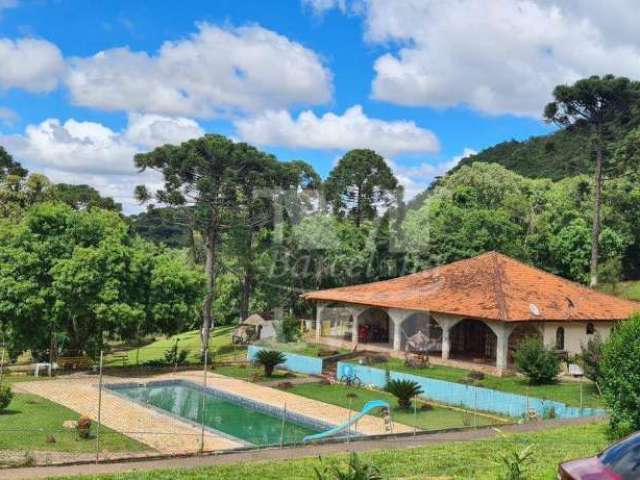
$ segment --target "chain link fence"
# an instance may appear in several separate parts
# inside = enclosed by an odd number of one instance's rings
[[[198,348],[182,347],[179,342],[160,347],[150,346],[104,352],[94,357],[67,354],[58,357],[50,372],[48,363],[4,362],[0,365],[0,386],[10,386],[14,396],[9,406],[0,416],[0,465],[54,464],[145,457],[201,454],[260,448],[276,448],[303,445],[305,437],[348,423],[332,440],[350,442],[363,435],[418,435],[454,429],[469,429],[501,425],[518,420],[412,397],[410,409],[399,410],[390,394],[366,384],[351,386],[323,378],[277,370],[273,378],[266,377],[264,369],[247,361],[247,347],[226,345],[203,355]],[[385,411],[373,411],[362,417],[358,415],[368,401],[382,399],[394,405],[391,418],[385,419]]]

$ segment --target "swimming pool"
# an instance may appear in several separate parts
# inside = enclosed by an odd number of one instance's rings
[[[248,446],[267,446],[280,444],[282,439],[284,444],[293,444],[302,443],[303,437],[325,430],[331,425],[303,416],[289,413],[284,414],[284,410],[212,388],[204,388],[194,383],[181,380],[172,380],[142,384],[115,384],[105,386],[114,392],[135,402],[157,408],[188,421],[201,424],[203,416],[205,426],[219,434],[240,440]],[[283,428],[283,415],[285,419]]]

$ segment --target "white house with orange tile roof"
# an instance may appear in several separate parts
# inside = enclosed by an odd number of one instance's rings
[[[487,253],[421,272],[389,280],[305,293],[302,297],[316,303],[316,341],[328,343],[332,340],[349,343],[355,348],[365,345],[399,352],[405,349],[408,338],[420,331],[429,337],[430,352],[439,354],[444,360],[453,359],[494,365],[500,371],[508,368],[512,352],[523,338],[536,335],[547,345],[561,353],[576,354],[591,336],[597,334],[605,339],[616,322],[626,319],[635,312],[640,312],[640,304],[602,293],[528,265],[496,252]]]

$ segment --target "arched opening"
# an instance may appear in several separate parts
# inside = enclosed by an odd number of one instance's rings
[[[542,346],[543,340],[542,332],[535,326],[530,324],[520,324],[513,329],[509,337],[508,344],[508,361],[513,362],[513,354],[518,348],[522,342],[530,338],[535,338]]]
[[[358,318],[358,343],[367,344],[383,344],[387,347],[390,343],[391,336],[390,327],[391,322],[389,316],[385,310],[377,308],[369,308],[360,314]]]
[[[586,326],[586,334],[589,335],[593,335],[595,332],[595,328],[593,323],[592,322],[588,322]]]
[[[565,347],[565,332],[563,327],[558,327],[556,331],[556,336],[555,349],[559,351],[564,351]]]
[[[464,319],[452,327],[450,331],[450,358],[464,360],[470,360],[477,363],[494,363],[496,358],[497,340],[496,334],[483,322],[479,320],[468,319]]]
[[[352,333],[352,328],[353,318],[350,310],[342,304],[328,304],[323,311],[321,321],[321,336],[324,337],[339,339],[340,340],[351,341]]]
[[[422,312],[418,312],[411,315],[402,322],[402,327],[401,346],[404,351],[406,348],[408,339],[420,332],[429,338],[428,353],[441,352],[442,348],[442,328],[429,313]]]

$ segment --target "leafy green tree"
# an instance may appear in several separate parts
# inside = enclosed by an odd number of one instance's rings
[[[581,352],[578,357],[578,361],[584,372],[584,376],[593,382],[599,390],[602,382],[602,370],[601,365],[603,353],[603,342],[600,335],[596,334],[587,340],[586,345],[581,344]]]
[[[9,385],[4,385],[0,384],[0,414],[6,410],[10,404],[13,398],[13,393]]]
[[[43,175],[37,173],[33,173],[27,176],[9,175],[4,178],[0,177],[0,218],[7,218],[15,221],[19,221],[25,211],[31,206],[41,202],[51,200],[51,182]]]
[[[11,155],[0,145],[0,181],[9,176],[23,177],[27,176],[28,172],[25,168],[23,168],[19,162],[15,161]]]
[[[594,76],[580,80],[573,85],[558,85],[553,92],[554,100],[545,107],[544,116],[546,120],[567,127],[587,130],[591,137],[590,147],[595,153],[594,198],[590,268],[590,285],[595,286],[598,282],[599,245],[601,230],[602,188],[607,166],[615,157],[610,158],[608,162],[605,157],[612,130],[618,122],[624,121],[630,110],[638,100],[639,87],[637,83],[623,77],[616,77],[612,75],[606,75],[602,77]],[[611,165],[619,169],[620,165]]]
[[[285,343],[294,342],[298,340],[301,335],[300,322],[294,316],[290,315],[285,315],[281,320],[276,323],[276,335],[279,342]]]
[[[290,223],[299,217],[301,208],[299,190],[317,189],[320,183],[320,178],[311,166],[300,160],[287,163],[273,164],[270,179],[264,175],[262,179],[245,182],[241,187],[243,201],[237,210],[233,225],[229,232],[228,253],[234,258],[240,283],[240,317],[242,321],[248,317],[251,304],[251,298],[258,274],[257,270],[260,264],[258,257],[272,246],[274,239],[272,233],[275,228],[283,228],[276,223]]]
[[[193,248],[193,232],[191,222],[191,214],[186,209],[173,207],[157,208],[150,207],[145,211],[128,217],[131,223],[133,231],[144,239],[173,248]],[[195,258],[200,260],[197,254]]]
[[[120,212],[122,209],[122,205],[116,202],[110,197],[104,197],[94,188],[88,185],[79,185],[61,183],[52,185],[51,192],[51,199],[57,201],[67,204],[78,210],[83,209],[93,208],[93,207]]]
[[[530,193],[530,181],[497,165],[480,163],[464,167],[442,180],[438,186],[419,209],[408,211],[402,226],[403,240],[407,251],[417,258],[415,262],[423,268],[477,255],[489,250],[498,250],[504,253],[524,260],[528,259],[526,243],[530,225],[529,217],[533,208]]]
[[[617,437],[622,437],[640,429],[640,315],[635,314],[612,330],[610,337],[605,343],[603,347],[601,367],[601,385],[605,399],[610,410],[609,425],[612,436]]]
[[[577,218],[568,225],[560,230],[550,241],[550,248],[556,259],[556,271],[563,276],[587,283],[589,279],[588,275],[591,249],[591,234],[590,229],[585,220],[581,218]],[[602,231],[600,238],[600,251],[601,267],[603,264],[602,259],[612,260],[617,258],[617,255],[621,254],[624,246],[624,240],[612,229],[605,227]]]
[[[327,201],[331,203],[334,214],[347,216],[353,219],[358,227],[365,219],[373,220],[379,212],[401,202],[402,189],[391,169],[381,156],[372,150],[364,149],[358,149],[350,151],[342,157],[327,179],[324,186]]]
[[[0,235],[0,318],[8,331],[14,352],[30,350],[37,359],[47,351],[52,360],[58,351],[93,355],[103,346],[104,335],[129,339],[150,332],[174,333],[185,325],[193,325],[196,309],[202,298],[204,280],[201,274],[152,244],[130,237],[127,225],[117,212],[97,209],[78,211],[64,204],[42,203],[30,208],[18,224],[7,224]]]
[[[149,201],[154,198],[165,205],[183,207],[188,205],[193,216],[193,228],[201,232],[206,253],[205,270],[207,281],[207,291],[202,309],[201,348],[206,351],[210,330],[214,326],[213,307],[216,295],[216,281],[220,268],[220,247],[224,233],[236,228],[254,228],[262,222],[244,214],[256,201],[253,192],[272,189],[280,185],[284,168],[275,158],[243,143],[236,143],[220,135],[206,135],[200,138],[188,141],[179,146],[165,145],[145,154],[138,154],[135,158],[136,166],[142,170],[151,169],[161,172],[164,178],[164,188],[153,194],[144,186],[136,187],[136,196],[142,201]]]

